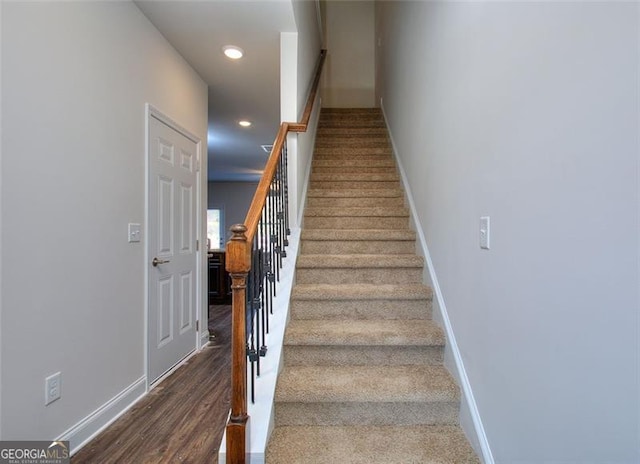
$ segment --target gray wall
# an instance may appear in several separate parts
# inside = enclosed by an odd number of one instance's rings
[[[57,437],[145,376],[145,242],[127,244],[127,222],[145,222],[145,104],[149,102],[205,141],[207,133],[207,86],[131,2],[2,2],[2,211],[1,367],[2,439],[42,440]],[[62,371],[62,399],[44,407],[44,378],[57,371]],[[202,174],[207,173],[204,155]]]
[[[321,49],[321,36],[317,5],[317,1],[295,0],[293,4],[298,34],[297,67],[297,108],[298,120],[300,120],[307,102],[308,95]],[[295,203],[296,210],[291,212],[294,217],[289,221],[293,225],[299,225],[297,218],[301,217],[306,192],[306,188],[313,152],[320,107],[320,91],[314,105],[314,109],[309,122],[307,132],[289,136],[290,140],[293,136],[297,139],[296,160],[290,165],[296,170],[295,185],[290,184],[290,195],[296,194]]]
[[[230,234],[229,230],[232,225],[244,223],[247,213],[258,184],[257,182],[208,182],[208,208],[222,208],[224,211],[224,225],[226,241],[230,238]],[[212,248],[215,248],[215,244],[212,244]]]
[[[455,335],[494,457],[497,463],[639,463],[639,286],[638,3],[599,2],[382,2],[377,5],[379,88],[390,129],[406,173]],[[491,251],[479,249],[479,216],[491,215]]]
[[[370,0],[344,1],[327,0],[323,2],[325,32],[324,30],[325,47],[328,51],[326,66],[323,82],[323,107],[373,107],[378,105],[375,99],[375,47],[374,32],[375,2]]]
[[[317,0],[312,1],[308,0],[293,0],[293,7],[294,14],[298,35],[298,51],[297,49],[298,63],[297,83],[298,121],[301,118],[307,99],[321,47],[321,42],[317,4]]]

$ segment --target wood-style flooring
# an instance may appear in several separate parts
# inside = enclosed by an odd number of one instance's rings
[[[230,362],[231,306],[211,306],[209,328],[215,336],[212,342],[152,390],[130,410],[75,454],[70,461],[74,464],[93,463],[110,463],[128,464],[149,463],[217,463],[217,455],[230,407]]]

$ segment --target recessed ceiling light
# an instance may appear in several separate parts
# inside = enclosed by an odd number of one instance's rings
[[[239,59],[243,57],[244,53],[242,49],[236,46],[231,45],[227,45],[222,48],[224,54],[229,58],[235,60]]]
[[[242,120],[238,122],[239,125],[243,127],[247,127],[251,126],[252,123],[250,121],[244,120]]]

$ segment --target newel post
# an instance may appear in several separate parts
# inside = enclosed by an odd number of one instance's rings
[[[231,413],[226,428],[226,464],[245,464],[246,425],[248,420],[247,408],[246,383],[246,296],[247,276],[251,266],[249,247],[246,235],[247,227],[242,224],[237,224],[231,227],[232,236],[226,247],[226,268],[232,278],[232,337],[231,346],[232,350],[231,375],[232,386],[231,399]]]

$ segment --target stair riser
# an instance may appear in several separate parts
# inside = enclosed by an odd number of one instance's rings
[[[404,284],[421,283],[422,279],[422,269],[416,268],[360,268],[356,269],[334,268],[307,268],[296,270],[296,283],[301,284],[354,284],[358,283],[371,284]]]
[[[324,147],[332,148],[337,147],[349,147],[364,148],[368,147],[377,148],[389,148],[389,142],[383,138],[373,137],[364,139],[362,138],[351,138],[345,137],[343,138],[327,138],[323,139],[321,138],[317,139],[315,145],[317,148]]]
[[[356,365],[383,365],[387,366],[396,365],[438,365],[443,363],[443,348],[439,346],[303,346],[284,346],[284,358],[286,366],[303,366],[312,365],[333,366]]]
[[[312,189],[327,189],[331,190],[342,189],[399,189],[399,181],[311,181],[309,187]]]
[[[323,168],[354,168],[371,167],[391,169],[395,169],[395,165],[392,159],[389,157],[385,158],[381,157],[370,160],[362,160],[353,158],[341,160],[330,160],[314,159],[313,164],[314,169]]]
[[[347,174],[351,175],[360,174],[373,174],[378,176],[383,175],[387,175],[390,173],[395,173],[395,168],[384,166],[379,167],[373,166],[350,166],[332,167],[316,166],[312,168],[312,178],[316,175],[320,174],[323,175],[340,175]]]
[[[387,320],[418,320],[431,319],[431,301],[426,299],[422,300],[303,300],[291,299],[291,318],[296,319],[351,320],[349,319],[368,320],[382,319]]]
[[[304,220],[304,227],[310,229],[406,229],[409,225],[409,218],[397,217],[353,217],[349,218],[345,217],[306,217]]]
[[[352,119],[340,117],[332,117],[330,118],[325,118],[320,120],[318,126],[320,128],[332,128],[357,127],[380,128],[386,128],[384,121],[378,118],[374,118]]]
[[[363,153],[323,154],[314,154],[314,163],[334,163],[338,166],[346,165],[349,163],[372,166],[376,163],[389,163],[393,162],[390,154],[383,154],[375,153],[371,154]]]
[[[371,464],[375,463],[400,464],[481,464],[459,426],[368,427],[329,427],[302,426],[300,427],[277,427],[271,436],[270,443],[266,453],[266,462],[270,464],[325,464],[329,463],[350,464]]]
[[[353,158],[360,159],[364,156],[379,155],[378,159],[389,159],[392,154],[390,147],[359,147],[337,146],[330,147],[316,146],[314,159],[327,159],[327,155],[337,155],[333,158],[329,157],[329,159],[339,159],[340,156],[345,156],[345,158],[349,159]],[[344,155],[349,155],[348,157]]]
[[[365,402],[333,403],[289,403],[275,402],[275,421],[278,426],[289,425],[458,425],[459,404],[454,402],[369,403]]]
[[[304,254],[408,254],[415,253],[415,241],[352,241],[314,240],[303,240],[301,244],[301,253]]]
[[[361,114],[382,115],[382,110],[378,107],[355,107],[351,108],[337,107],[325,107],[321,109],[321,115],[345,114],[349,114],[354,115]]]
[[[319,190],[309,189],[307,193],[308,198],[386,198],[404,198],[401,190],[397,189],[342,189],[334,191],[330,190]]]
[[[383,127],[361,127],[357,128],[345,127],[320,127],[317,132],[318,138],[322,138],[336,136],[345,136],[362,137],[366,136],[385,137],[387,136],[386,128],[382,126]]]
[[[310,229],[404,229],[409,227],[409,221],[407,217],[305,217],[304,222],[304,227]]]
[[[391,197],[373,198],[369,197],[343,198],[319,197],[311,197],[307,199],[306,205],[309,207],[335,207],[339,208],[348,207],[397,207],[401,208],[404,207],[404,200],[400,197]]]
[[[379,207],[356,208],[330,207],[325,207],[307,208],[305,216],[308,217],[326,217],[330,218],[337,217],[349,218],[364,217],[407,217],[409,216],[407,208],[401,207]]]
[[[319,182],[346,182],[350,184],[352,183],[369,182],[388,182],[397,183],[399,179],[398,175],[394,173],[389,173],[388,171],[384,173],[366,173],[362,172],[356,173],[313,173],[310,178],[311,184]]]
[[[363,151],[353,152],[346,148],[339,148],[332,152],[319,152],[316,149],[313,162],[336,163],[339,165],[345,164],[350,162],[359,165],[365,164],[370,165],[373,163],[388,163],[393,162],[391,153],[385,153],[380,150],[374,149]]]
[[[383,117],[380,115],[373,114],[347,115],[334,114],[332,115],[322,115],[319,119],[319,127],[332,126],[336,126],[350,128],[350,127],[367,126],[385,127],[385,123]]]
[[[383,114],[380,111],[376,112],[367,112],[361,111],[355,112],[351,111],[345,112],[327,112],[323,111],[320,116],[320,121],[339,120],[344,120],[350,122],[355,121],[372,120],[384,122]]]

